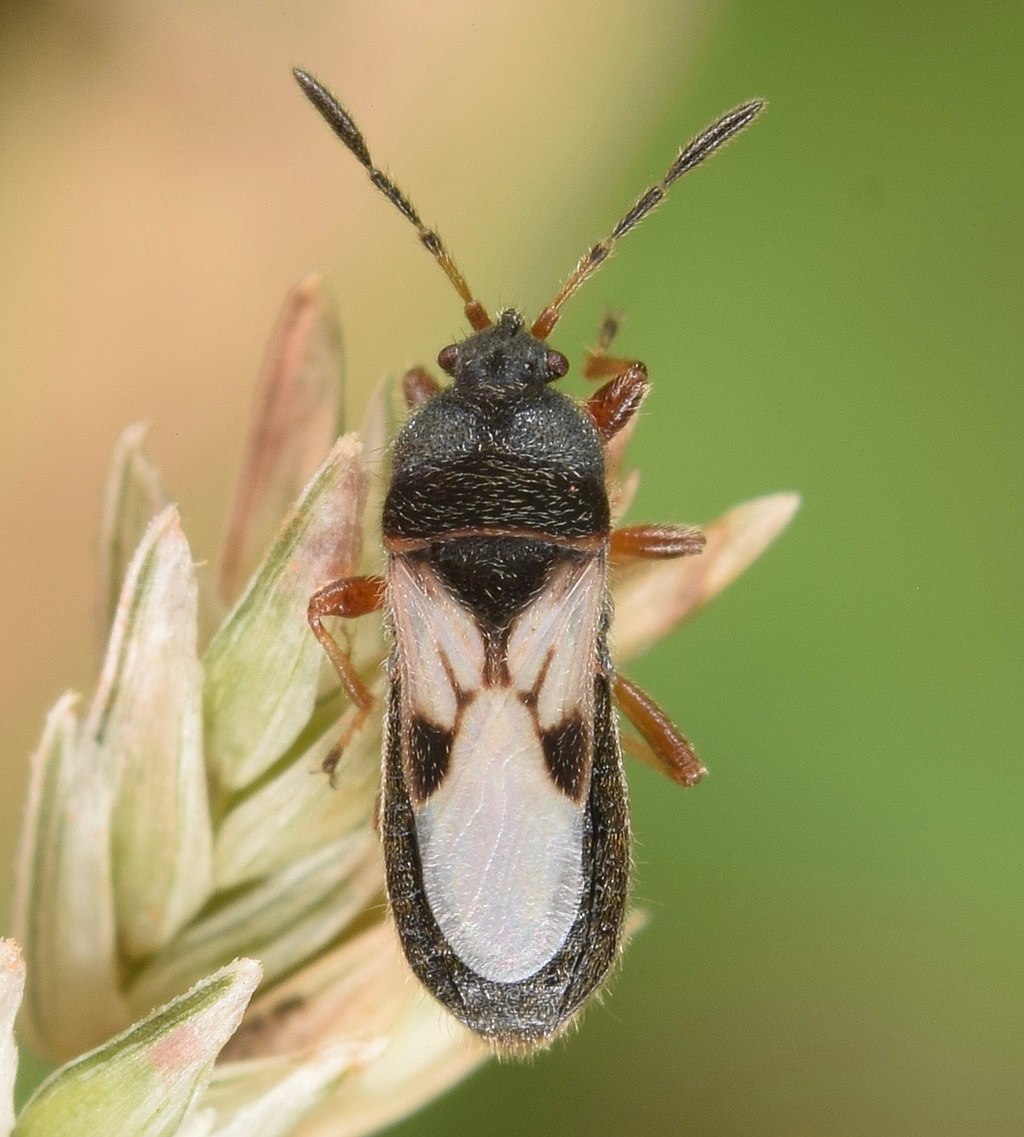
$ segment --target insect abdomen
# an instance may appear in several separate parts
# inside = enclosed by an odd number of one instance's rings
[[[400,739],[402,728],[400,681],[390,689],[387,712],[382,821],[389,899],[409,963],[424,985],[468,1027],[511,1051],[533,1048],[557,1033],[601,981],[616,958],[629,883],[629,817],[617,735],[607,678],[594,678],[593,761],[589,790],[581,815],[580,889],[576,914],[560,947],[537,972],[514,982],[496,982],[477,973],[459,958],[441,931],[426,898],[413,807],[404,773]]]
[[[431,991],[468,1025],[507,1047],[528,1047],[552,1035],[598,982],[615,955],[628,881],[628,824],[616,729],[611,715],[606,650],[606,561],[603,547],[587,552],[536,539],[478,535],[436,541],[412,554],[391,554],[387,589],[395,635],[384,776],[383,826],[389,893],[409,961]]]

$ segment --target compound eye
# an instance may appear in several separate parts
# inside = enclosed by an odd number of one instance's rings
[[[546,354],[546,367],[548,372],[552,379],[558,379],[565,376],[569,369],[569,363],[566,357],[562,353],[552,350],[548,350]]]
[[[438,353],[437,362],[440,368],[448,375],[453,375],[458,355],[458,346],[455,344],[449,344]]]

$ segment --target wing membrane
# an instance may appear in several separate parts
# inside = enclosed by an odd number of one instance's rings
[[[389,596],[399,649],[403,760],[406,769],[423,759],[412,740],[424,732],[413,725],[424,718],[446,733],[447,755],[438,760],[435,729],[430,777],[413,767],[410,786],[430,786],[430,792],[412,800],[426,898],[441,931],[459,958],[483,978],[510,984],[539,971],[561,947],[577,915],[584,883],[583,854],[584,813],[593,751],[594,680],[600,624],[605,604],[605,568],[602,556],[558,559],[542,592],[516,617],[504,638],[505,667],[486,669],[487,652],[495,634],[449,591],[426,562],[395,557],[389,572]],[[552,755],[572,769],[573,777],[560,776],[551,767]]]

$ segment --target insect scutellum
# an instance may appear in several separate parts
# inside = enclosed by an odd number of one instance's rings
[[[373,163],[362,135],[344,108],[316,79],[296,69],[301,88],[382,192],[411,223],[458,293],[474,333],[438,353],[438,364],[454,381],[444,389],[421,367],[407,373],[403,387],[411,415],[396,436],[381,521],[387,575],[350,577],[327,584],[310,599],[308,620],[357,709],[346,738],[361,728],[376,700],[351,660],[323,623],[325,617],[353,618],[385,608],[393,635],[384,719],[380,821],[388,899],[406,958],[421,982],[451,1013],[501,1051],[521,1054],[551,1042],[604,980],[619,953],[629,891],[631,830],[615,706],[635,730],[649,761],[680,785],[693,786],[705,771],[692,746],[649,696],[615,669],[610,658],[608,571],[612,562],[696,555],[705,545],[700,532],[688,526],[636,525],[612,529],[603,449],[634,416],[650,387],[643,363],[608,355],[617,321],[607,317],[583,375],[607,380],[581,407],[551,386],[569,370],[566,357],[546,345],[564,304],[610,255],[618,240],[659,205],[671,185],[751,122],[764,103],[750,100],[718,120],[682,149],[660,183],[644,191],[607,238],[592,246],[530,326],[511,308],[493,320],[474,296],[437,233],[425,225],[407,198]]]

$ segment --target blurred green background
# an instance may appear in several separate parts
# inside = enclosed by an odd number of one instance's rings
[[[28,536],[9,546],[45,594],[28,598],[16,574],[5,585],[11,649],[8,829],[13,833],[26,753],[49,703],[67,683],[89,683],[86,571],[103,463],[118,423],[151,415],[157,456],[204,538],[227,508],[218,482],[241,446],[246,388],[279,295],[317,259],[338,286],[358,406],[376,375],[432,355],[459,330],[457,306],[409,236],[306,118],[280,73],[295,62],[320,71],[360,114],[370,140],[429,221],[437,221],[482,299],[539,308],[577,257],[666,166],[678,145],[723,109],[754,94],[769,98],[770,113],[728,151],[686,181],[570,306],[553,342],[576,360],[608,305],[629,312],[620,348],[647,360],[655,387],[631,454],[645,477],[633,520],[700,521],[764,491],[799,489],[806,504],[778,545],[708,611],[630,669],[696,741],[712,775],[692,794],[674,790],[645,769],[631,770],[637,849],[637,901],[650,913],[603,1005],[590,1008],[577,1035],[527,1066],[493,1064],[394,1132],[617,1134],[1015,1134],[1022,1131],[1022,813],[1020,652],[1022,269],[1024,265],[1024,150],[1019,108],[1024,8],[1016,5],[734,3],[708,8],[664,4],[524,6],[460,16],[454,8],[392,5],[378,28],[359,10],[333,5],[329,35],[318,40],[317,6],[251,6],[271,29],[256,50],[255,114],[280,102],[292,118],[273,125],[275,177],[292,179],[240,216],[231,191],[262,182],[264,155],[247,156],[226,116],[173,127],[213,155],[234,144],[236,168],[216,188],[225,217],[193,236],[213,259],[168,275],[155,245],[142,258],[152,322],[176,343],[198,322],[196,361],[135,347],[136,368],[110,398],[78,376],[27,367],[31,351],[4,373],[9,526],[54,532],[55,553]],[[41,57],[56,77],[55,16],[22,4],[3,27],[27,76]],[[179,305],[212,276],[226,322],[241,308],[249,322],[200,366],[208,323]],[[113,67],[115,85],[147,85],[130,51],[93,55],[87,36],[78,73]],[[234,61],[212,49],[186,54],[180,96]],[[51,490],[35,488],[35,464],[82,463]],[[293,212],[318,214],[322,232],[282,245]],[[8,150],[7,187],[34,183],[25,150]],[[139,5],[124,43],[146,42],[158,9]],[[341,226],[370,231],[383,252],[353,251]],[[51,269],[49,330],[59,336],[61,277]],[[149,395],[145,359],[167,370],[167,395]],[[30,133],[7,104],[2,129],[23,144]],[[6,229],[7,266],[34,263]],[[185,178],[163,148],[158,180]],[[26,409],[24,386],[43,387],[41,410]],[[382,70],[406,93],[388,106]],[[210,41],[230,54],[223,15]],[[229,238],[251,258],[218,259]],[[122,355],[111,330],[97,359]],[[75,400],[100,411],[80,428]],[[66,6],[89,29],[91,5]],[[116,9],[95,7],[98,28]]]

